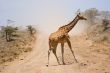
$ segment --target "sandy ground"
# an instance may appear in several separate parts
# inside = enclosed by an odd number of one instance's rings
[[[16,60],[10,63],[5,64],[7,65],[1,73],[110,73],[110,45],[99,45],[101,44],[96,45],[92,45],[92,42],[89,40],[85,40],[85,38],[83,38],[79,37],[74,39],[75,38],[71,38],[71,41],[73,49],[75,53],[76,57],[78,61],[78,63],[75,63],[74,59],[66,43],[65,46],[65,59],[66,65],[58,65],[54,56],[52,52],[50,58],[50,63],[49,67],[46,67],[47,61],[48,42],[48,41],[47,37],[41,36],[40,35],[37,41],[36,45],[32,52],[30,53],[26,56],[23,56],[19,58],[21,59],[16,59]],[[60,51],[61,53],[60,45],[58,45],[57,52],[60,62],[61,62],[61,55]],[[105,51],[104,49],[105,47]]]

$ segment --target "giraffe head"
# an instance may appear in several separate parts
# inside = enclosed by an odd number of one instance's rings
[[[82,13],[78,13],[77,16],[79,19],[80,20],[86,20],[88,19],[80,14]]]

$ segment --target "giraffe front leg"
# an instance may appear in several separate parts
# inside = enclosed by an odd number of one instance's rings
[[[78,63],[77,59],[76,59],[73,49],[72,51],[71,43],[69,39],[67,39],[67,43],[71,51],[74,58],[77,63]]]
[[[61,43],[61,46],[62,58],[63,65],[65,65],[64,58],[64,43]]]

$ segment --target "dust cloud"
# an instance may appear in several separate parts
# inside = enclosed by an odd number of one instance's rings
[[[73,20],[63,23],[55,25],[56,24],[51,25],[53,24],[47,24],[43,26],[44,25],[39,25],[38,30],[39,28],[40,33],[44,34],[46,36],[47,35],[48,36],[52,33],[58,30],[58,28],[62,26],[67,24]],[[74,35],[79,35],[84,32],[85,32],[86,28],[87,28],[87,24],[86,21],[79,21],[75,26],[69,33],[69,34]]]

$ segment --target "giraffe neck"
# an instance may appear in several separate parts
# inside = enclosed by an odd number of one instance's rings
[[[69,33],[72,29],[77,23],[79,20],[78,16],[76,16],[75,19],[68,24],[61,27],[60,26],[59,31],[60,29],[65,31],[65,33]]]

